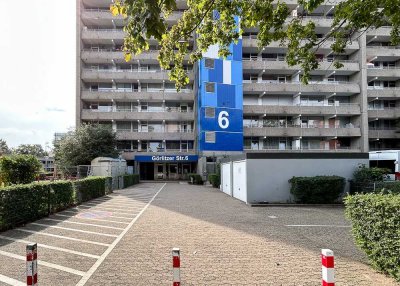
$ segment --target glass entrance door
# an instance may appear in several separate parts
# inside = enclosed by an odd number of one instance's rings
[[[164,168],[165,164],[161,163],[159,164],[155,164],[154,168],[155,170],[154,175],[154,179],[157,180],[163,180],[165,179],[165,175]]]
[[[178,168],[178,164],[168,164],[168,171],[169,169],[168,175],[168,179],[173,180],[177,180],[179,179]]]

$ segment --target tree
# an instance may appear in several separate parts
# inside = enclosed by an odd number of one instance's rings
[[[24,155],[14,154],[12,155],[4,156],[0,157],[0,184],[3,183],[6,185],[15,184],[27,184],[33,182],[39,173],[42,168],[42,165],[36,157],[32,155]]]
[[[8,146],[5,140],[1,139],[0,140],[0,156],[8,154],[12,153],[11,152],[11,151]]]
[[[119,154],[116,149],[116,135],[111,128],[105,126],[99,125],[86,124],[81,126],[74,131],[69,132],[59,140],[54,143],[54,151],[56,164],[63,168],[67,168],[79,165],[90,165],[91,161],[92,160],[97,157],[115,157]]]
[[[290,66],[300,65],[303,83],[307,84],[311,71],[319,67],[315,53],[329,38],[334,38],[331,48],[336,55],[343,52],[347,43],[358,39],[366,30],[388,25],[392,25],[391,38],[392,46],[400,43],[400,0],[344,0],[336,6],[333,22],[330,32],[321,38],[317,35],[315,23],[303,17],[309,14],[326,0],[298,0],[299,5],[295,12],[291,11],[285,1],[261,0],[191,0],[187,2],[188,8],[176,24],[169,28],[166,21],[167,16],[176,8],[176,0],[116,0],[109,8],[114,15],[121,15],[126,18],[124,48],[126,61],[130,61],[133,54],[138,54],[145,50],[149,49],[149,39],[153,38],[159,41],[161,48],[158,59],[162,68],[170,70],[170,79],[174,81],[178,90],[188,83],[189,79],[183,65],[185,57],[189,55],[189,63],[195,63],[210,46],[215,44],[219,46],[219,56],[226,57],[229,53],[229,47],[232,42],[237,42],[245,29],[259,27],[258,46],[260,50],[275,40],[288,48],[286,60]],[[196,32],[196,43],[193,47],[189,44]],[[338,61],[334,61],[334,68],[339,68],[343,65]],[[235,20],[235,15],[239,17],[240,21]]]
[[[40,144],[22,144],[17,147],[17,148],[13,150],[13,153],[17,154],[26,155],[32,155],[37,157],[41,157],[48,156],[48,154],[43,148]]]

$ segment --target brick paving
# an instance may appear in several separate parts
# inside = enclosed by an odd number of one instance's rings
[[[169,183],[160,193],[149,207],[108,256],[85,285],[172,285],[171,249],[178,246],[181,250],[181,271],[182,285],[321,285],[320,248],[331,248],[335,253],[337,285],[378,285],[398,285],[390,278],[378,273],[367,265],[365,257],[355,247],[348,227],[289,227],[285,225],[327,225],[344,226],[348,225],[341,208],[280,208],[274,207],[252,208],[216,190],[204,187]]]
[[[15,229],[0,233],[0,285],[25,285],[25,245],[30,242],[38,242],[39,272],[39,285],[172,285],[172,247],[181,248],[181,269],[182,285],[321,285],[320,248],[331,248],[335,253],[337,285],[398,285],[390,278],[376,272],[370,268],[361,252],[357,250],[349,233],[350,229],[341,208],[286,208],[278,207],[252,208],[212,188],[174,183],[144,183],[128,189],[116,191],[114,194],[85,203],[77,208],[73,208]],[[320,227],[303,225],[326,225]],[[154,196],[152,203],[145,209]]]

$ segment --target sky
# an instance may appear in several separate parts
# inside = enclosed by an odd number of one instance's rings
[[[0,18],[0,59],[3,66],[0,70],[0,139],[5,139],[9,147],[15,147],[21,144],[41,144],[44,148],[47,143],[51,146],[55,132],[64,132],[75,125],[75,85],[76,29],[75,0],[31,0],[5,1],[1,0],[3,14]]]

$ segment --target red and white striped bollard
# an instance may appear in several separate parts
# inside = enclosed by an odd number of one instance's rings
[[[37,256],[37,245],[36,243],[34,244],[28,244],[26,247],[26,267],[27,267],[26,271],[27,281],[27,285],[38,285]]]
[[[334,254],[332,250],[328,249],[322,249],[321,253],[322,267],[322,286],[335,286],[334,269]]]
[[[173,266],[173,286],[180,286],[180,281],[181,283],[180,276],[180,249],[178,248],[173,248],[172,252]]]

